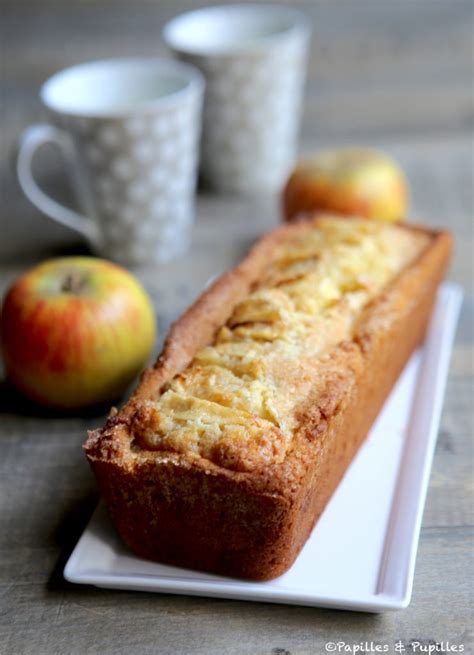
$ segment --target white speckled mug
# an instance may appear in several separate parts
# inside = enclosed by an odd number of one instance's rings
[[[280,5],[246,4],[209,7],[186,13],[171,20],[164,28],[163,38],[176,56],[200,69],[206,78],[203,133],[201,148],[201,173],[204,181],[217,190],[246,193],[279,189],[285,180],[294,161],[300,118],[310,33],[308,22],[304,15],[292,8]]]
[[[165,261],[185,251],[189,244],[194,212],[194,201],[204,81],[198,70],[176,61],[153,59],[113,59],[82,64],[57,73],[42,86],[40,96],[51,117],[51,124],[33,125],[25,131],[20,141],[17,160],[17,174],[23,190],[32,203],[53,219],[77,231],[86,237],[96,252],[126,265]],[[50,141],[60,148],[70,171],[82,215],[62,205],[44,193],[33,178],[31,166],[37,147]]]

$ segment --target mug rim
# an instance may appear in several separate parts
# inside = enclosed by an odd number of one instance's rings
[[[162,29],[162,38],[171,50],[188,55],[205,57],[222,56],[222,57],[253,52],[257,52],[277,46],[280,42],[293,34],[310,34],[311,28],[303,12],[289,5],[279,4],[235,3],[237,4],[213,5],[196,9],[179,14],[167,22]],[[262,35],[252,43],[245,43],[226,45],[220,47],[188,45],[174,33],[187,21],[205,17],[206,14],[223,15],[239,12],[245,13],[255,12],[261,14],[267,14],[272,17],[277,13],[289,19],[289,23],[287,27],[272,34]]]
[[[40,88],[39,93],[42,104],[49,110],[58,115],[74,118],[95,119],[127,118],[137,114],[146,113],[162,107],[167,107],[183,96],[194,90],[203,93],[205,85],[205,79],[199,69],[190,64],[163,57],[112,57],[87,61],[61,69],[47,78]],[[139,102],[133,106],[122,109],[92,110],[62,108],[60,103],[53,101],[50,96],[53,86],[62,83],[69,75],[96,68],[105,67],[119,67],[132,64],[148,66],[155,65],[159,70],[176,74],[182,77],[183,85],[176,90],[157,97]]]

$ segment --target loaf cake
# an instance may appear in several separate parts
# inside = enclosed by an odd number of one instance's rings
[[[416,227],[322,214],[276,230],[261,239],[237,267],[217,280],[173,326],[155,368],[145,371],[134,395],[120,411],[113,411],[104,427],[90,433],[84,449],[118,532],[129,547],[140,556],[170,564],[255,580],[271,579],[283,573],[292,564],[362,442],[407,359],[423,337],[438,286],[446,270],[451,249],[451,235]]]

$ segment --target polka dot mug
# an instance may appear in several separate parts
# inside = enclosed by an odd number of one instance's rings
[[[20,140],[17,161],[17,173],[22,189],[31,202],[52,219],[81,233],[97,253],[124,264],[144,264],[165,261],[185,251],[189,244],[193,219],[204,82],[200,73],[191,66],[170,60],[138,58],[105,60],[78,65],[55,74],[44,84],[40,92],[41,99],[51,118],[50,124],[30,125]],[[71,176],[81,213],[60,204],[41,189],[32,175],[32,161],[37,149],[47,141],[59,147]]]
[[[179,15],[164,26],[163,38],[173,53],[181,60],[198,68],[204,75],[206,82],[201,153],[201,177],[208,186],[225,193],[252,194],[280,190],[294,164],[301,113],[311,29],[308,20],[304,14],[291,6],[264,4],[243,4],[206,7]]]

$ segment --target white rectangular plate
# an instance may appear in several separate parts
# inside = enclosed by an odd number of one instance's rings
[[[246,582],[150,562],[136,557],[119,540],[102,504],[98,507],[65,567],[64,576],[71,582],[115,588],[318,606],[373,612],[406,607],[410,602],[421,521],[437,434],[449,361],[462,295],[460,287],[447,283],[441,288],[425,344],[408,363],[371,431],[292,568],[283,576],[268,582]]]

